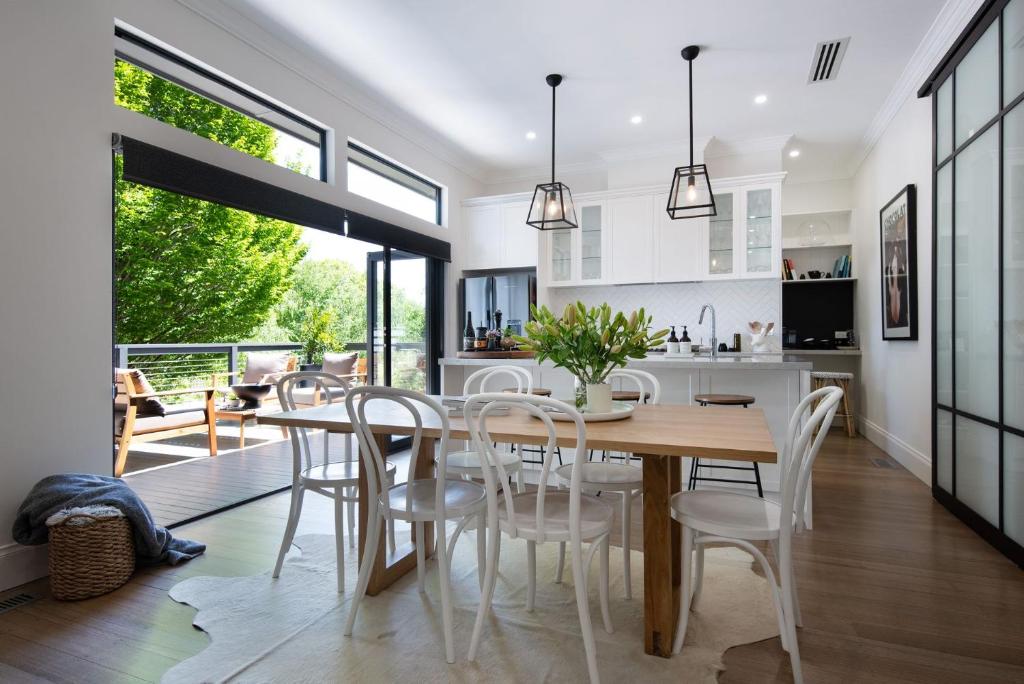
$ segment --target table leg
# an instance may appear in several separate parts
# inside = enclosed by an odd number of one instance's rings
[[[678,614],[681,573],[681,526],[670,517],[669,501],[672,495],[680,491],[682,459],[678,457],[643,455],[644,610],[644,649],[647,654],[670,658]]]
[[[367,589],[368,595],[376,595],[416,567],[415,535],[411,542],[398,545],[393,555],[387,549],[387,534],[381,534]],[[365,476],[365,471],[361,469],[358,487],[359,532],[358,547],[360,560],[363,556],[368,526],[368,511],[366,503],[369,499],[368,482]],[[413,478],[433,478],[434,439],[422,438]],[[433,524],[424,524],[425,542],[425,558],[433,554]],[[391,440],[390,434],[374,435],[382,454],[386,454]]]
[[[245,442],[244,433],[246,421],[245,417],[242,417],[239,421],[239,449],[241,450],[245,448]]]

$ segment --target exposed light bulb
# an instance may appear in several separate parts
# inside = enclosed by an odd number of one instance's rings
[[[697,192],[695,184],[695,178],[691,175],[688,180],[688,186],[686,194],[686,198],[688,202],[693,202],[697,200]]]
[[[556,194],[552,192],[548,194],[545,211],[548,218],[553,218],[558,216],[559,212],[559,206]]]

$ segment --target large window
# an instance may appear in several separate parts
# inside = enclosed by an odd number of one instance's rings
[[[933,492],[936,498],[1016,562],[1024,565],[1024,343],[1024,173],[1024,0],[1004,0],[988,4],[920,92],[932,95],[934,116],[933,237]]]
[[[191,59],[124,28],[115,28],[114,102],[121,106],[264,160],[316,179],[326,180],[326,130],[301,116]]]
[[[350,142],[348,146],[348,159],[347,170],[349,191],[424,220],[440,225],[442,221],[442,191],[441,187],[377,154]]]

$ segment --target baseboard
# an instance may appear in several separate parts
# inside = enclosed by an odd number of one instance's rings
[[[48,545],[28,546],[12,543],[0,547],[0,591],[6,590],[40,578],[48,575]]]
[[[859,420],[861,434],[867,439],[884,451],[919,479],[930,487],[932,476],[932,466],[930,457],[916,449],[875,423],[861,416]]]

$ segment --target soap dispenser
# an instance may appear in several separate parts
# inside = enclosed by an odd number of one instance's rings
[[[682,337],[679,343],[679,353],[686,355],[692,355],[692,342],[688,334],[687,328],[684,324],[683,328]]]
[[[672,325],[670,335],[667,342],[667,353],[671,355],[679,354],[680,350],[680,345],[679,340],[676,335],[675,326]]]

